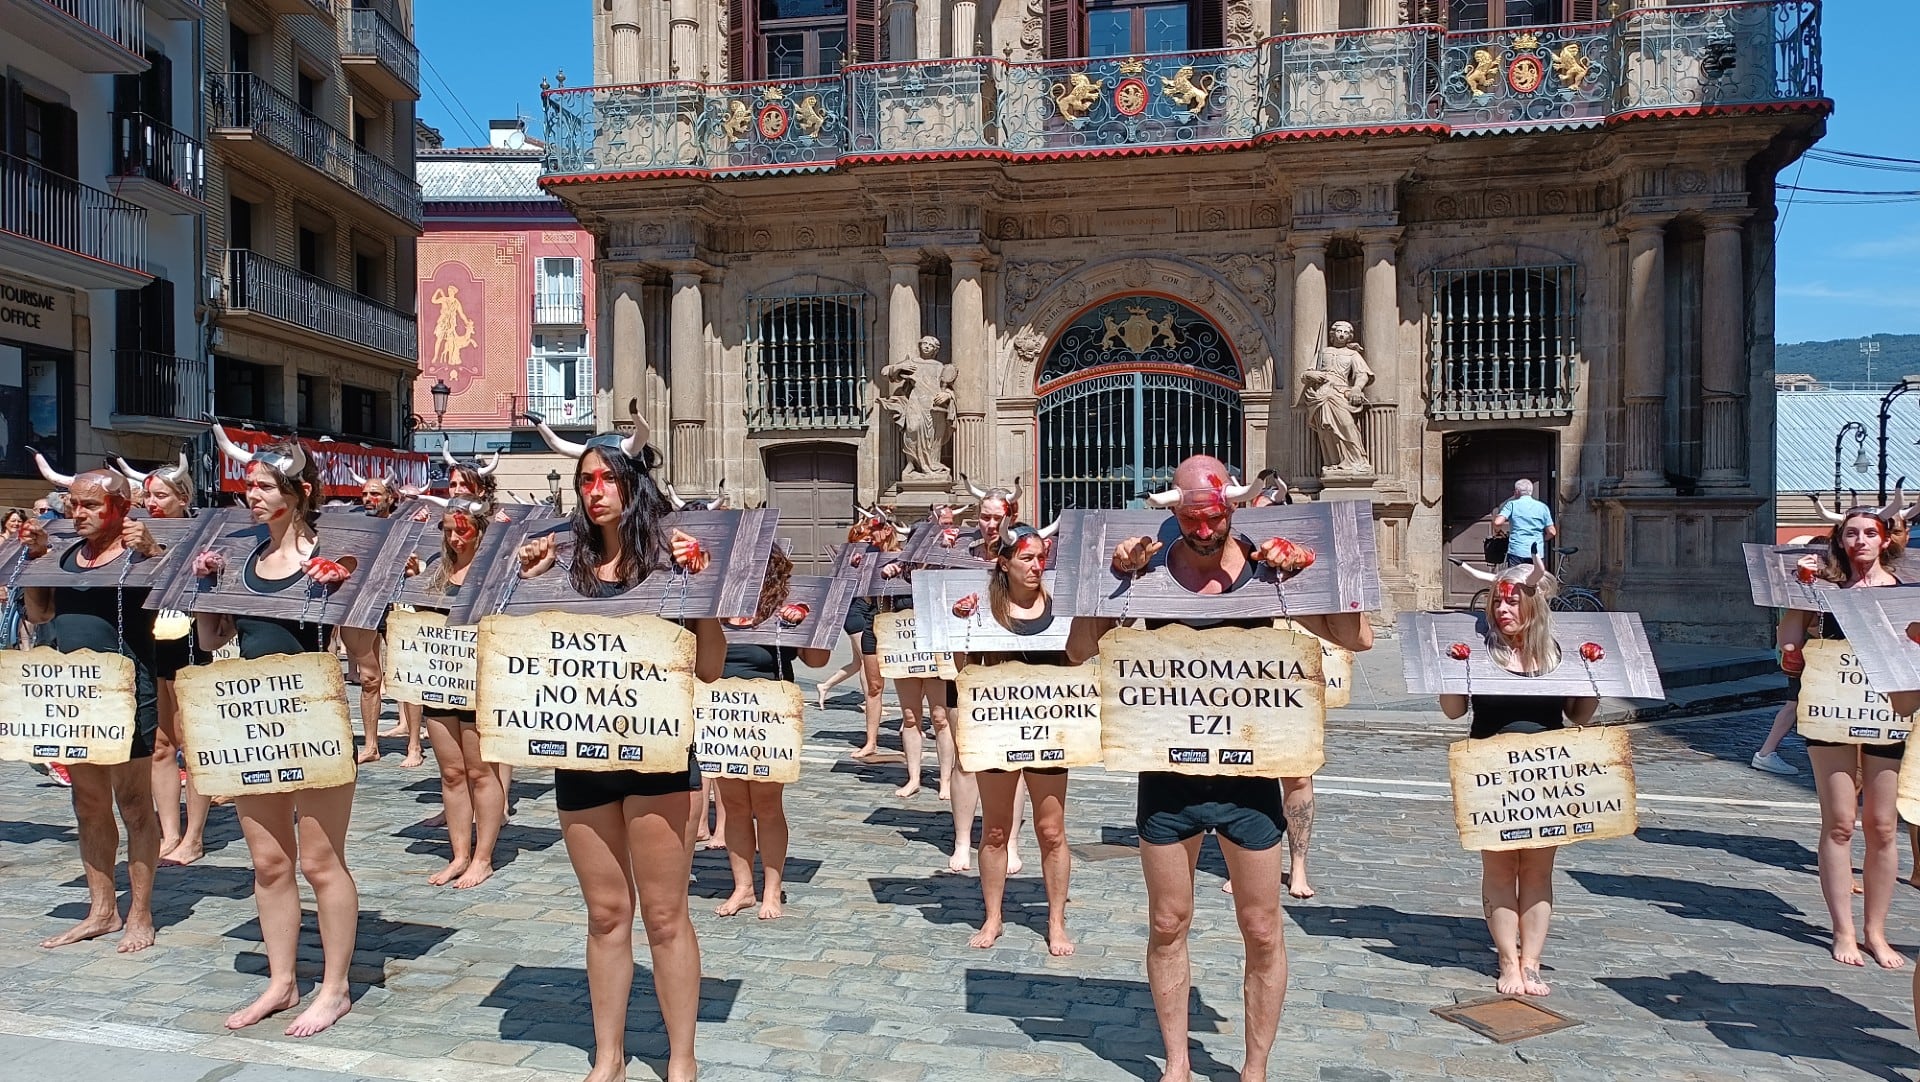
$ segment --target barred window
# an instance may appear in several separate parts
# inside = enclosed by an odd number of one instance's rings
[[[860,428],[866,423],[869,357],[865,294],[849,293],[801,297],[755,298],[749,304],[749,339],[746,350],[748,391],[747,418],[750,429]]]
[[[1575,267],[1571,264],[1436,271],[1430,276],[1430,346],[1428,366],[1429,414],[1434,418],[1503,418],[1563,415],[1571,412],[1577,359]]]

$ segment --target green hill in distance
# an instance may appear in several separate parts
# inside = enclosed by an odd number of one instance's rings
[[[1873,357],[1871,381],[1890,386],[1903,375],[1920,373],[1920,334],[1899,335],[1878,334],[1864,337],[1828,341],[1776,344],[1775,374],[1808,373],[1821,382],[1869,382],[1868,360],[1860,351],[1861,341],[1870,340],[1879,343],[1879,352]]]

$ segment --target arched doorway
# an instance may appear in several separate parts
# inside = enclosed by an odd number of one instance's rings
[[[1554,471],[1556,440],[1551,432],[1497,429],[1447,434],[1445,438],[1442,509],[1447,607],[1465,607],[1484,585],[1458,568],[1459,562],[1477,562],[1483,559],[1483,543],[1490,534],[1493,514],[1512,494],[1515,481],[1525,478],[1534,481],[1536,495],[1558,514],[1556,503],[1557,477]]]
[[[763,453],[768,482],[767,505],[780,511],[779,536],[791,540],[795,570],[803,574],[825,574],[831,569],[830,548],[845,543],[845,527],[850,520],[857,488],[857,458],[853,445],[832,443],[811,443],[770,448]]]
[[[1047,521],[1064,509],[1119,508],[1137,504],[1141,493],[1163,489],[1179,461],[1192,454],[1211,454],[1236,467],[1242,462],[1243,434],[1240,367],[1224,335],[1207,316],[1175,299],[1141,294],[1111,298],[1080,312],[1053,341],[1038,374],[1039,501],[1036,521]]]

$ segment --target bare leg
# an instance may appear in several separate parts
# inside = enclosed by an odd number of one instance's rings
[[[457,719],[443,715],[432,715],[425,721],[434,750],[441,781],[442,803],[452,855],[446,867],[429,877],[429,884],[437,886],[452,883],[467,871],[473,859],[474,805],[468,782],[468,768],[459,730],[461,726]]]
[[[297,793],[299,861],[301,872],[314,894],[323,956],[322,981],[311,1004],[284,1031],[290,1037],[308,1037],[328,1029],[351,1010],[349,973],[358,932],[359,900],[356,883],[346,865],[345,849],[354,795],[354,783]]]
[[[472,861],[467,869],[454,883],[455,889],[469,889],[486,881],[494,872],[493,859],[506,814],[506,794],[499,781],[499,772],[481,758],[479,732],[473,724],[458,725],[463,758],[466,768],[466,788],[471,795],[476,835]]]
[[[380,636],[375,630],[340,628],[339,636],[358,677],[364,743],[356,759],[363,764],[375,762],[380,758],[377,730],[382,707],[381,687]]]
[[[230,1031],[245,1028],[299,1003],[295,967],[301,920],[301,899],[295,876],[295,862],[298,851],[293,794],[236,797],[234,804],[254,870],[254,894],[269,973],[269,986],[253,1003],[229,1015],[224,1024]]]
[[[1312,898],[1317,894],[1308,881],[1307,858],[1315,814],[1313,778],[1309,777],[1282,779],[1284,807],[1287,823],[1286,832],[1290,857],[1290,873],[1288,879],[1288,895],[1300,899]]]
[[[1024,772],[1026,786],[1032,797],[1035,831],[1039,842],[1041,864],[1048,907],[1048,952],[1055,957],[1072,955],[1076,947],[1067,932],[1066,921],[1072,855],[1066,841],[1064,809],[1068,779],[1066,774],[1051,775]]]
[[[860,636],[852,636],[855,655],[861,666],[860,672],[863,695],[863,710],[866,729],[866,739],[862,747],[851,753],[851,757],[858,759],[870,757],[878,753],[877,739],[882,718],[884,682],[880,676],[878,654],[860,654]]]
[[[724,848],[728,843],[727,823],[728,811],[727,805],[719,799],[718,791],[714,787],[716,781],[703,777],[703,789],[700,797],[701,805],[701,820],[704,825],[706,805],[710,800],[714,811],[713,825],[704,848],[711,849]]]
[[[587,977],[595,1040],[589,1082],[618,1082],[627,1078],[624,1037],[634,969],[633,943],[634,891],[625,817],[620,804],[608,804],[583,811],[558,813],[569,858],[581,887],[587,910]],[[676,865],[681,862],[676,854],[668,862]],[[689,818],[682,808],[682,824]]]
[[[128,837],[129,909],[122,938],[117,948],[119,953],[134,953],[151,946],[156,938],[151,903],[159,854],[160,830],[154,815],[150,762],[136,761],[107,768],[111,773],[114,794]]]
[[[755,783],[736,780],[719,780],[718,795],[724,807],[728,807],[726,848],[734,885],[731,895],[716,906],[714,912],[720,916],[733,916],[757,903],[753,874],[753,865],[756,849],[750,791]]]
[[[758,916],[762,920],[778,919],[784,915],[784,866],[789,847],[790,831],[784,812],[784,784],[766,782],[750,784],[750,796],[756,836],[765,884]]]
[[[1862,821],[1865,837],[1863,938],[1867,951],[1883,969],[1898,969],[1906,964],[1905,957],[1888,942],[1886,922],[1899,865],[1897,796],[1899,760],[1863,754],[1864,778]]]
[[[397,712],[407,740],[407,749],[401,764],[403,768],[415,768],[423,765],[424,759],[421,734],[423,709],[420,705],[411,703],[398,703]]]
[[[1162,1082],[1190,1082],[1191,1062],[1188,1046],[1191,972],[1187,939],[1192,921],[1194,872],[1202,842],[1199,835],[1175,845],[1157,845],[1141,840],[1140,857],[1148,893],[1149,931],[1146,960],[1147,974],[1167,1060]]]
[[[1782,704],[1774,717],[1770,731],[1757,753],[1758,757],[1763,758],[1776,752],[1785,735],[1792,729],[1796,718],[1796,703],[1790,700]]]
[[[922,758],[924,750],[924,735],[922,731],[922,710],[926,695],[922,687],[927,681],[916,678],[895,680],[896,696],[902,711],[901,729],[903,750],[906,759],[907,781],[895,794],[899,798],[909,798],[920,792],[922,779]]]
[[[156,681],[159,721],[154,736],[154,750],[150,760],[151,787],[154,797],[161,837],[160,853],[163,859],[182,841],[181,818],[182,784],[177,756],[179,745],[177,733],[177,718],[172,706],[171,681]]]
[[[689,837],[684,834],[686,794],[658,797],[630,797],[623,802],[625,832],[638,893],[640,918],[649,942],[657,998],[669,1042],[670,1054],[666,1082],[691,1082],[696,1077],[695,1038],[701,981],[699,946],[689,912],[686,884],[691,867]]]
[[[1483,868],[1482,888],[1484,916],[1498,956],[1497,990],[1504,995],[1524,995],[1525,983],[1521,973],[1520,951],[1519,851],[1483,851],[1481,855]]]
[[[1007,875],[1006,864],[1007,843],[1014,826],[1016,793],[1020,771],[985,771],[972,775],[977,784],[982,820],[979,866],[984,915],[981,928],[969,940],[969,946],[983,949],[994,945],[1003,933],[1003,900]]]
[[[949,801],[954,827],[954,847],[947,870],[956,873],[965,872],[971,867],[973,822],[980,799],[978,785],[974,775],[961,769],[954,734],[951,726],[945,697],[947,682],[940,680],[924,681],[930,697],[928,708],[933,725],[937,760],[941,769],[939,798]]]
[[[193,864],[204,855],[204,833],[211,800],[199,793],[190,775],[184,781],[186,811],[184,831],[177,837],[170,847],[162,837],[161,864],[180,866]],[[166,770],[162,772],[157,742],[155,768],[156,804],[160,809],[163,832],[175,819],[179,792],[181,787],[180,774],[171,750],[164,756]],[[171,731],[171,746],[180,748],[177,694],[172,680],[156,680],[156,690],[162,731]],[[174,787],[164,792],[158,788],[164,774]]]
[[[857,641],[854,656],[849,662],[816,686],[816,702],[819,709],[824,710],[827,693],[836,686],[854,677],[860,670],[860,660]]]
[[[499,787],[503,797],[503,816],[510,816],[512,812],[512,795],[511,791],[512,777],[512,768],[508,763],[495,764]]]
[[[118,910],[114,873],[119,847],[119,830],[114,815],[115,796],[111,768],[90,764],[73,764],[68,768],[72,783],[70,794],[76,818],[79,845],[89,898],[89,912],[81,922],[65,932],[40,942],[43,948],[52,948],[92,939],[122,930],[123,922]]]
[[[1813,767],[1821,810],[1822,825],[1818,853],[1819,878],[1833,928],[1833,958],[1845,965],[1864,965],[1852,916],[1852,840],[1858,804],[1854,773],[1861,755],[1856,746],[1828,747],[1809,746],[1808,754]]]
[[[1541,977],[1541,964],[1551,916],[1553,896],[1552,874],[1557,848],[1518,850],[1518,889],[1520,952],[1520,970],[1523,983],[1523,994],[1530,996],[1547,996],[1551,990]]]
[[[1243,988],[1246,1056],[1240,1076],[1241,1082],[1267,1082],[1268,1063],[1284,1004],[1288,973],[1279,896],[1280,868],[1285,857],[1279,845],[1263,850],[1246,850],[1221,837],[1220,844],[1231,878],[1242,884],[1233,901],[1246,956]]]
[[[1007,870],[1009,875],[1019,875],[1024,869],[1024,862],[1020,854],[1021,826],[1027,821],[1029,800],[1027,774],[1024,770],[1019,773],[1019,779],[1016,789],[1016,799],[1013,823],[1008,841]]]

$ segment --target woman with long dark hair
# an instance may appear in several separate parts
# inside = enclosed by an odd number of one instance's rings
[[[357,886],[346,865],[345,848],[356,783],[350,781],[338,786],[278,794],[236,796],[233,801],[254,868],[255,897],[268,965],[269,987],[251,1004],[226,1019],[227,1029],[242,1029],[299,1004],[296,959],[302,916],[296,866],[315,894],[323,957],[321,982],[314,1002],[287,1027],[288,1036],[308,1037],[333,1025],[351,1009],[348,975],[355,943],[359,910]],[[233,443],[216,423],[213,431],[223,453],[244,466],[244,502],[254,522],[264,527],[265,540],[237,571],[253,593],[286,596],[290,612],[350,576],[352,567],[322,557],[326,540],[316,531],[324,489],[316,462],[296,441],[284,441],[250,454]],[[330,629],[324,624],[299,619],[196,613],[199,644],[211,651],[237,638],[241,657],[251,660],[279,654],[326,653]],[[196,554],[191,570],[202,578],[230,572],[217,550]]]
[[[1053,957],[1072,955],[1075,947],[1065,928],[1071,858],[1066,842],[1064,812],[1068,779],[1065,768],[986,769],[972,774],[978,788],[983,827],[978,855],[985,914],[983,926],[968,942],[975,948],[992,947],[1003,932],[1002,904],[1009,867],[1009,844],[1019,826],[1018,808],[1023,784],[1031,800],[1048,906],[1048,949]],[[997,624],[1019,636],[1041,635],[1054,625],[1052,599],[1043,586],[1048,535],[1032,527],[1004,522],[991,540],[995,563],[989,574],[988,607]],[[1016,661],[1034,665],[1068,666],[1072,664],[1063,648],[1052,650],[1022,650],[976,654],[955,654],[956,669]]]
[[[486,506],[488,515],[496,521],[502,521],[497,491],[497,470],[500,464],[500,452],[494,452],[491,462],[483,464],[477,460],[462,460],[452,455],[448,441],[443,434],[442,455],[448,467],[448,498],[464,498],[478,501]],[[504,795],[506,812],[511,813],[511,765],[505,763],[493,764],[501,791]],[[444,811],[438,818],[440,825],[445,825]]]
[[[693,795],[700,791],[700,773],[691,748],[684,768],[668,772],[556,770],[554,791],[565,843],[588,908],[587,970],[596,1046],[589,1082],[612,1082],[625,1077],[625,1034],[634,963],[632,935],[636,899],[650,948],[655,988],[669,1043],[668,1082],[690,1082],[697,1074],[694,1046],[700,987],[700,951],[688,910]],[[566,573],[574,593],[591,598],[621,594],[654,573],[703,571],[709,558],[693,538],[668,526],[670,507],[653,478],[661,459],[647,443],[648,429],[635,410],[635,433],[623,439],[610,433],[582,445],[559,439],[543,422],[536,426],[554,449],[578,458],[574,479],[573,556]],[[722,675],[727,645],[718,619],[686,620],[697,639],[696,677],[709,683]],[[519,553],[523,578],[553,571],[557,545],[549,534],[523,546]]]
[[[1907,961],[1888,939],[1886,924],[1899,867],[1897,791],[1905,743],[1855,744],[1806,739],[1821,809],[1822,828],[1818,848],[1819,879],[1833,928],[1832,958],[1845,965],[1864,966],[1863,946],[1881,968],[1897,969]],[[1893,501],[1884,508],[1854,507],[1836,516],[1825,555],[1804,557],[1800,566],[1840,589],[1858,589],[1901,585],[1892,568],[1904,549],[1904,495],[1897,492]],[[1783,614],[1777,633],[1782,668],[1788,677],[1790,699],[1799,699],[1805,662],[1802,648],[1809,639],[1844,639],[1845,634],[1834,615],[1790,609]],[[1864,922],[1857,933],[1853,915],[1852,847],[1856,821],[1865,829]]]
[[[1483,911],[1498,954],[1497,991],[1507,995],[1545,996],[1551,992],[1540,973],[1552,908],[1552,876],[1557,847],[1545,847],[1481,852]],[[1468,569],[1490,583],[1485,610],[1486,644],[1496,665],[1521,676],[1541,676],[1557,667],[1562,655],[1554,639],[1549,599],[1557,583],[1536,557],[1531,565],[1513,565],[1495,575]],[[1598,707],[1598,698],[1486,694],[1440,696],[1441,711],[1451,719],[1472,713],[1470,739],[1482,739],[1505,733],[1537,733],[1587,724]]]

